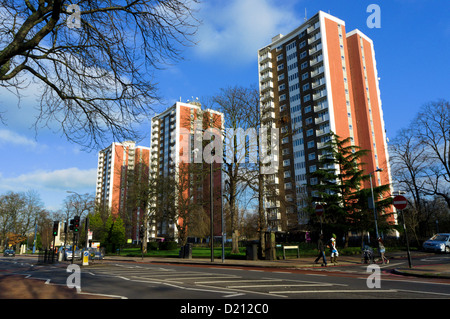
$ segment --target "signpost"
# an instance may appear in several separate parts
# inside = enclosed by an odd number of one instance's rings
[[[393,202],[394,207],[402,213],[403,226],[405,234],[406,241],[407,247],[407,254],[408,258],[409,268],[412,268],[409,244],[406,228],[405,219],[403,211],[407,206],[407,200],[404,196],[400,195],[398,195],[394,197]]]
[[[83,260],[82,265],[85,266],[89,265],[89,251],[86,249],[83,253]]]
[[[322,216],[324,212],[324,209],[323,205],[319,204],[316,204],[315,209],[316,215],[319,217],[321,226],[321,234],[323,233],[322,228]]]
[[[407,206],[407,201],[405,197],[401,195],[394,196],[393,203],[396,209],[401,210],[405,209]]]

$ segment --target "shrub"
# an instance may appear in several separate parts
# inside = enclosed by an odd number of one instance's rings
[[[159,250],[174,250],[178,249],[178,245],[177,242],[173,241],[164,241],[159,243]]]
[[[148,242],[147,245],[147,249],[150,250],[158,250],[158,243],[156,242]]]

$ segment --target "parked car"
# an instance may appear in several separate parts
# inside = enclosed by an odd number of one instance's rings
[[[438,233],[423,243],[423,246],[424,250],[428,251],[441,252],[450,253],[450,233]]]
[[[15,251],[10,249],[6,249],[5,251],[4,249],[3,256],[8,257],[15,257]]]
[[[73,251],[70,249],[66,250],[65,249],[65,254],[64,259],[67,260],[72,260]],[[80,259],[82,258],[82,254],[81,250],[75,250],[75,259]]]
[[[97,248],[90,247],[86,249],[89,251],[89,259],[94,260],[102,260],[104,256],[101,250]]]

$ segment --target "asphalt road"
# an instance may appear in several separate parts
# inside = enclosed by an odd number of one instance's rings
[[[186,265],[116,262],[104,262],[80,268],[80,291],[114,298],[171,300],[182,299],[197,300],[273,300],[296,299],[418,299],[450,299],[450,279],[440,279],[413,278],[392,274],[392,269],[408,261],[400,260],[387,265],[380,265],[379,272],[368,271],[367,265],[356,265],[347,267],[304,269],[279,269],[255,267],[222,267],[215,265]],[[0,257],[0,274],[10,274],[21,275],[29,279],[35,278],[44,280],[48,283],[67,286],[68,278],[73,274],[67,270],[68,264],[48,265],[36,265],[34,258],[8,258]],[[433,256],[415,261],[415,264],[433,262]],[[441,255],[434,258],[443,258]]]

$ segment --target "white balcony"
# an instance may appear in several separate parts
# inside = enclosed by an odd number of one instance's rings
[[[264,112],[262,116],[262,121],[274,120],[275,118],[275,112]]]
[[[321,33],[319,32],[315,34],[315,35],[308,39],[308,44],[310,45],[315,42],[321,39]]]
[[[259,63],[263,63],[271,60],[272,56],[270,52],[267,52],[262,55],[260,55],[259,59]]]
[[[318,142],[317,145],[317,149],[322,149],[328,146],[329,145],[328,142]]]
[[[279,179],[278,177],[274,175],[269,175],[271,176],[267,178],[266,181],[267,183],[271,185],[272,184],[277,184],[275,185],[279,184]]]
[[[319,105],[314,106],[314,112],[317,112],[315,113],[322,111],[320,110],[324,110],[328,108],[328,103],[326,101],[322,101]]]
[[[330,133],[330,129],[328,128],[326,129],[322,129],[316,130],[316,137],[317,137],[328,134]]]
[[[273,80],[273,73],[269,71],[270,72],[266,72],[261,75],[260,80],[261,82],[265,82],[268,81]]]
[[[324,89],[314,94],[313,95],[313,99],[314,101],[321,98],[326,97],[327,93],[328,92]]]
[[[321,66],[317,68],[312,71],[311,72],[311,76],[312,78],[317,76],[321,74],[323,74],[324,70],[324,68],[325,67]]]
[[[312,83],[312,88],[315,89],[325,84],[326,82],[324,77],[322,77],[316,80]]]
[[[314,31],[320,27],[320,22],[316,22],[315,24],[310,26],[310,27],[307,28],[307,32],[308,34]]]
[[[268,90],[273,90],[274,86],[273,88],[273,82],[266,82],[262,85],[261,86],[261,93],[263,93]]]
[[[314,46],[314,47],[309,50],[309,55],[312,55],[321,50],[322,50],[322,45],[321,43]]]
[[[272,70],[273,67],[272,62],[267,62],[265,63],[260,65],[260,73],[262,73],[268,70]]]
[[[272,202],[266,202],[266,208],[270,209],[272,208],[276,208],[280,207],[280,201],[276,201]]]
[[[273,111],[275,110],[275,106],[274,102],[270,101],[269,102],[263,103],[261,107],[261,108],[263,112],[269,111]]]
[[[327,113],[327,115],[319,117],[315,119],[315,124],[319,124],[324,123],[324,122],[329,121],[329,116]]]
[[[263,102],[267,102],[266,101],[274,99],[274,93],[270,91],[269,91],[265,93],[264,93],[261,98],[262,103]]]
[[[281,213],[277,212],[269,212],[267,215],[267,219],[270,221],[282,220],[281,219]]]
[[[311,60],[310,65],[311,66],[313,66],[323,61],[323,56],[324,55],[320,54],[316,56]]]

